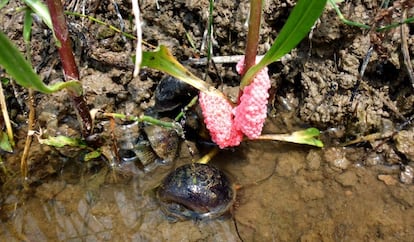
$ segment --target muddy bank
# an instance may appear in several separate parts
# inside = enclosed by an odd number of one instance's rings
[[[339,241],[343,240],[380,241],[411,241],[413,237],[413,197],[414,128],[409,120],[413,114],[414,95],[401,50],[401,33],[399,27],[379,34],[340,23],[334,10],[328,6],[309,39],[305,39],[287,58],[270,66],[272,90],[264,133],[286,133],[312,126],[321,129],[326,148],[320,149],[298,145],[273,142],[247,142],[236,148],[222,151],[211,162],[229,174],[241,186],[231,217],[202,221],[169,222],[160,210],[153,190],[168,172],[181,164],[193,162],[206,151],[205,143],[198,151],[194,141],[181,142],[175,162],[159,163],[147,170],[128,161],[115,171],[110,168],[114,157],[109,120],[99,115],[96,121],[96,130],[105,140],[102,157],[89,162],[83,160],[85,150],[74,148],[55,148],[40,144],[35,138],[29,156],[29,181],[25,190],[19,172],[21,154],[27,132],[27,90],[13,85],[5,86],[10,113],[15,126],[17,146],[13,154],[1,154],[9,174],[0,174],[2,184],[0,238],[16,240],[116,240],[129,241],[177,240],[192,241],[198,240],[255,241]],[[138,78],[132,78],[132,56],[135,42],[99,24],[71,16],[68,20],[88,104],[93,109],[139,116],[145,112],[150,113],[155,104],[154,94],[164,74],[149,70],[142,70]],[[237,95],[238,78],[234,63],[218,64],[217,69],[190,64],[187,59],[204,56],[203,37],[208,17],[208,1],[163,1],[141,1],[145,45],[146,49],[162,44],[167,46],[179,60],[186,63],[192,71],[231,95]],[[248,2],[217,1],[214,12],[214,55],[230,56],[244,53]],[[36,94],[37,129],[47,134],[80,137],[76,116],[65,92],[50,95]],[[51,34],[38,23],[33,27],[32,62],[45,81],[51,83],[63,77]],[[285,21],[293,4],[288,1],[266,1],[259,54],[265,53]],[[343,14],[351,20],[379,26],[389,24],[387,16],[379,17],[379,6],[369,0],[340,4]],[[19,3],[14,2],[0,10],[1,29],[23,50],[21,33],[23,15],[11,11]],[[88,13],[115,26],[121,25],[113,3],[108,1],[91,2],[84,6]],[[117,120],[116,134],[119,147],[123,148],[143,134],[138,126]],[[129,1],[116,1],[127,32],[132,32],[133,24],[126,19],[131,15]],[[414,55],[413,23],[403,26],[408,29],[407,41],[410,56]],[[66,3],[66,9],[80,12],[81,3]],[[398,5],[389,15],[392,22],[399,21]],[[362,78],[360,72],[372,46],[372,53]],[[414,10],[408,8],[408,16],[414,16]]]

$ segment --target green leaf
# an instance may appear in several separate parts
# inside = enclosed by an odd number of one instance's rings
[[[86,154],[85,153],[84,160],[85,161],[89,161],[93,159],[98,158],[101,154],[102,152],[99,150],[95,150],[91,152],[90,152]]]
[[[0,32],[0,66],[3,66],[4,68],[18,84],[24,87],[28,88],[32,88],[37,91],[48,94],[56,92],[65,88],[69,87],[78,92],[78,94],[82,93],[82,86],[80,82],[75,80],[66,82],[58,82],[52,85],[45,85],[40,78],[34,71],[31,66],[28,62],[14,45],[1,30]]]
[[[65,146],[69,146],[76,147],[84,148],[86,147],[85,143],[81,140],[76,138],[73,138],[60,135],[62,136],[52,136],[45,139],[38,137],[39,143],[55,147],[60,148]]]
[[[10,83],[10,79],[6,78],[1,78],[0,80],[2,84],[7,85]]]
[[[212,86],[205,82],[200,79],[179,63],[173,55],[169,51],[165,46],[161,45],[155,51],[147,52],[143,52],[141,67],[147,67],[159,70],[168,74],[194,87],[202,92],[207,93],[210,95],[215,95],[227,99],[225,95]]]
[[[13,151],[12,146],[9,140],[8,135],[4,132],[0,132],[0,149],[1,149],[7,152],[11,152]]]
[[[25,59],[18,49],[14,45],[7,37],[3,32],[0,32],[0,65],[4,67],[9,74],[14,78],[19,85],[29,88],[34,88],[34,89],[44,93],[52,93],[43,83],[27,61]]]
[[[4,7],[4,6],[8,4],[9,0],[0,0],[0,9]]]
[[[241,83],[241,88],[247,85],[252,78],[262,69],[273,62],[277,61],[280,58],[291,51],[309,32],[324,9],[327,0],[299,0],[296,4],[279,34],[272,46],[258,64],[255,65],[250,68],[243,77]]]
[[[323,148],[324,145],[322,141],[318,139],[320,132],[318,129],[314,128],[307,128],[309,129],[294,132],[290,134],[268,134],[262,135],[257,139],[262,140],[270,140],[285,141],[300,144],[305,144]]]
[[[318,129],[314,128],[308,128],[308,129],[300,131],[293,132],[291,136],[291,140],[287,140],[289,141],[301,144],[306,144],[319,147],[323,147],[324,146],[322,141],[318,139],[320,132]]]
[[[31,34],[32,26],[33,19],[31,13],[32,15],[32,10],[30,9],[26,9],[24,19],[23,34],[23,38],[26,43],[29,43],[31,38]]]
[[[147,52],[143,52],[141,67],[147,67],[159,70],[177,78],[178,79],[185,82],[201,91],[208,92],[215,88],[210,86],[205,82],[200,79],[187,70],[184,66],[181,65],[169,51],[165,46],[161,45],[155,51]]]
[[[53,27],[51,17],[48,9],[44,3],[38,0],[23,0],[26,5],[30,7],[33,11],[33,12],[37,14],[49,28],[49,29],[53,30]]]

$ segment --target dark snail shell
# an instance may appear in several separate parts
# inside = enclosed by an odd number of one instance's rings
[[[154,110],[158,112],[163,112],[172,111],[175,109],[180,108],[188,103],[198,92],[195,88],[190,85],[171,76],[164,76],[161,80],[157,86],[155,92],[155,103]]]
[[[172,220],[200,219],[207,218],[212,219],[227,213],[232,206],[236,196],[236,192],[229,178],[220,170],[213,166],[206,164],[193,163],[184,165],[177,168],[165,177],[160,186],[157,188],[156,193],[160,203],[162,211]]]

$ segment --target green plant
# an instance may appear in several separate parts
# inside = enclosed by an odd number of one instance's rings
[[[65,16],[63,11],[62,2],[59,0],[47,0],[47,4],[51,16],[53,27],[53,31],[58,41],[58,50],[62,65],[65,76],[66,81],[80,80],[79,73],[75,59],[73,55],[72,46],[69,34]],[[82,134],[84,138],[91,134],[92,130],[92,119],[90,115],[89,109],[81,91],[76,89],[69,86],[68,90],[79,119],[82,129]]]
[[[54,93],[63,89],[67,89],[75,109],[82,128],[82,136],[87,137],[92,132],[92,119],[90,115],[89,110],[83,97],[83,90],[80,82],[77,67],[72,52],[70,40],[62,7],[60,1],[48,1],[51,16],[46,6],[38,0],[23,0],[28,7],[20,9],[25,11],[23,30],[23,37],[26,47],[26,58],[20,52],[2,31],[0,31],[0,64],[15,81],[19,85],[29,89],[29,110],[28,129],[32,130],[34,126],[35,112],[34,105],[33,90],[48,94]],[[30,45],[32,22],[32,13],[36,13],[49,28],[53,31],[64,71],[66,82],[59,82],[49,85],[44,84],[43,82],[33,69],[30,62]],[[13,133],[8,119],[8,115],[3,115],[7,130],[7,140],[3,134],[2,136],[0,148],[10,152],[14,144]],[[28,133],[25,145],[21,158],[21,169],[23,177],[27,177],[27,159],[32,137]],[[1,101],[2,110],[7,112],[5,102]],[[0,8],[6,5],[8,1],[1,1]]]
[[[40,77],[36,74],[31,65],[25,58],[22,54],[1,30],[0,33],[0,49],[1,53],[0,58],[0,64],[6,71],[19,85],[27,88],[31,88],[35,90],[46,94],[50,94],[61,90],[70,87],[78,93],[82,93],[82,87],[79,81],[74,80],[67,82],[57,82],[53,84],[49,85],[44,84]]]
[[[83,91],[81,83],[79,81],[79,76],[72,52],[71,45],[62,8],[60,1],[48,1],[51,15],[44,4],[37,0],[26,0],[24,1],[31,9],[26,11],[24,29],[24,40],[29,39],[32,20],[31,19],[30,11],[35,12],[42,19],[45,24],[53,30],[57,41],[58,48],[65,74],[66,82],[58,82],[51,85],[44,84],[40,78],[35,72],[30,64],[4,33],[0,31],[0,64],[16,82],[18,84],[24,87],[33,89],[40,92],[47,94],[53,93],[64,89],[68,90],[74,104],[75,109],[81,121],[82,133],[84,137],[90,134],[92,125],[92,121],[86,103],[83,98]]]
[[[81,121],[83,138],[91,133],[92,121],[82,95],[82,89],[76,64],[74,60],[64,14],[60,0],[47,0],[48,9],[39,0],[23,0],[27,5],[23,34],[26,43],[29,43],[32,22],[31,13],[35,12],[53,31],[65,74],[66,81],[48,85],[44,84],[35,72],[27,58],[22,55],[4,33],[0,32],[0,64],[16,81],[19,85],[47,94],[64,89],[68,90]],[[251,0],[251,8],[249,28],[246,50],[246,71],[242,77],[240,86],[241,90],[250,84],[258,72],[290,51],[304,38],[320,15],[324,8],[326,1],[316,0],[299,0],[275,42],[259,63],[255,64],[259,34],[262,5],[261,0]],[[160,46],[154,51],[143,52],[143,58],[141,66],[160,70],[188,83],[201,91],[225,99],[224,94],[194,75],[179,63],[164,46]],[[316,129],[312,128],[290,134],[270,135],[262,135],[257,139],[276,140],[312,145],[322,147],[322,142],[317,138],[320,132]],[[106,116],[154,124],[171,128],[182,134],[182,127],[177,123],[183,114],[179,114],[174,122],[164,122],[147,116],[133,117],[121,114],[107,113]],[[43,138],[39,136],[39,142],[49,145],[58,147],[66,145],[76,146],[82,148],[88,148],[83,140],[60,136]],[[92,17],[75,13],[65,12],[79,17],[86,17],[100,24],[106,25],[118,32],[116,28]],[[210,8],[209,35],[211,37],[213,1],[210,1]],[[208,48],[208,57],[211,53],[211,42],[209,39]],[[123,33],[127,37],[134,38],[134,36]],[[92,151],[93,155],[101,153]],[[193,98],[192,105],[197,100]]]
[[[329,0],[330,5],[333,7],[337,14],[340,20],[344,23],[350,26],[353,26],[358,27],[364,29],[372,29],[377,32],[382,32],[400,26],[400,25],[414,22],[414,17],[406,18],[398,22],[392,23],[388,25],[379,27],[377,26],[372,26],[365,24],[348,20],[344,17],[337,4],[337,2],[342,2],[342,0],[338,1],[333,0]],[[406,2],[408,8],[409,4],[413,4],[414,3],[409,3],[409,1]]]
[[[289,52],[307,35],[321,14],[326,4],[326,0],[299,0],[293,9],[287,20],[275,41],[260,61],[260,62],[248,69],[241,81],[241,88],[249,84],[252,78],[262,69],[266,66],[276,61]],[[256,10],[250,14],[258,15],[258,10]],[[259,32],[258,28],[255,28],[250,31]],[[258,0],[251,0],[251,3],[253,3]],[[253,18],[258,17],[254,16]]]
[[[249,64],[245,65],[253,65],[244,73],[240,86],[241,90],[250,84],[257,73],[271,63],[276,61],[291,50],[305,37],[321,14],[327,1],[315,0],[301,0],[297,2],[288,19],[274,43],[270,49],[261,60],[260,62],[254,65],[257,51],[258,35],[260,26],[261,4],[261,0],[251,0],[250,24],[247,42],[248,41],[245,59]],[[167,73],[195,87],[203,93],[225,99],[224,95],[219,91],[201,80],[190,72],[177,61],[165,46],[159,46],[155,51],[147,52],[143,52],[143,58],[141,66],[153,68]],[[268,136],[266,139],[282,140],[291,142],[308,144],[322,147],[323,143],[315,138],[320,134],[315,128],[301,132],[297,132],[286,138],[286,136]]]

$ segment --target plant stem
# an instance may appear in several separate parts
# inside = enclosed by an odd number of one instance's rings
[[[154,118],[150,116],[144,115],[138,116],[140,117],[116,113],[104,113],[103,115],[107,117],[113,118],[117,118],[132,121],[140,122],[144,122],[148,123],[152,125],[156,125],[167,128],[174,129],[180,137],[181,136],[182,136],[184,131],[183,130],[182,126],[176,121],[168,122],[170,121],[164,121]]]
[[[258,46],[260,28],[261,18],[262,4],[262,0],[250,0],[249,26],[248,31],[246,43],[245,58],[245,64],[244,73],[242,73],[242,77],[246,73],[249,68],[255,65]],[[254,77],[254,75],[251,79],[244,83],[241,83],[239,93],[238,99],[238,103],[240,102],[240,98],[243,93],[243,88],[251,83]]]
[[[14,148],[15,145],[13,131],[12,126],[10,120],[9,114],[7,109],[6,100],[3,89],[2,84],[1,82],[0,85],[0,106],[1,112],[0,119],[3,118],[4,124],[5,124],[7,133],[8,139],[12,148]]]
[[[70,39],[65,17],[63,10],[62,4],[60,0],[47,0],[47,3],[52,20],[53,28],[56,37],[59,42],[57,45],[65,77],[65,81],[78,80],[80,79],[78,69],[74,58]],[[91,133],[92,125],[92,121],[87,104],[82,94],[79,94],[77,90],[69,87],[68,90],[79,119],[81,124],[83,138],[87,136]]]
[[[219,151],[220,150],[216,147],[214,148],[208,152],[208,153],[198,160],[197,159],[196,163],[204,164],[207,164]]]
[[[133,75],[134,78],[138,76],[142,59],[142,31],[140,17],[140,13],[139,4],[138,0],[132,0],[133,11],[135,18],[136,31],[137,39],[136,47],[135,64]],[[116,6],[115,2],[113,2],[115,6]],[[125,40],[123,41],[126,41],[125,37],[123,37]]]
[[[250,5],[249,24],[245,54],[245,66],[244,70],[248,71],[247,70],[254,65],[255,65],[258,46],[261,19],[262,5],[262,0],[250,0]]]
[[[207,32],[208,30],[207,37],[207,71],[208,69],[209,63],[211,59],[212,55],[212,45],[213,39],[212,35],[213,21],[214,1],[215,0],[210,0],[209,3],[209,14],[208,23],[208,27]]]
[[[29,151],[31,146],[32,140],[32,136],[31,132],[33,131],[35,124],[36,108],[35,110],[34,91],[33,89],[29,89],[29,95],[28,104],[29,108],[28,125],[28,131],[24,148],[21,158],[20,166],[23,179],[27,179],[28,177],[28,164],[27,160],[29,155]]]
[[[133,35],[129,33],[125,32],[114,26],[96,18],[92,16],[89,16],[81,13],[66,11],[64,13],[67,15],[69,15],[81,18],[86,18],[93,22],[97,23],[101,25],[105,26],[110,29],[116,32],[121,34],[127,38],[132,39],[138,39]],[[147,43],[143,41],[145,44],[150,46],[152,46]],[[154,46],[153,48],[155,48]]]
[[[185,113],[187,112],[189,108],[193,107],[195,104],[196,106],[196,104],[198,100],[198,96],[195,96],[181,111],[175,118],[174,121],[179,122],[182,117],[184,117]]]

